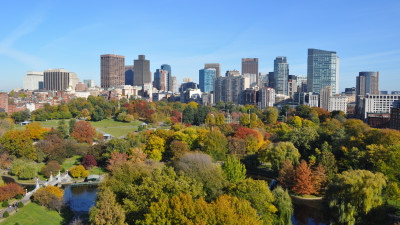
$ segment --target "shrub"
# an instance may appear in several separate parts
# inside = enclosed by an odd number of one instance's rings
[[[75,166],[70,169],[70,173],[72,177],[77,178],[81,177],[84,178],[88,176],[89,175],[89,171],[85,169],[82,165],[77,165],[79,166]]]
[[[22,194],[19,194],[15,197],[19,200],[22,199],[23,195],[22,197]]]
[[[93,155],[88,155],[84,157],[82,163],[82,165],[86,168],[84,169],[89,169],[94,166],[97,166],[97,163]]]
[[[49,161],[46,166],[42,167],[41,172],[41,173],[47,177],[51,177],[50,176],[51,173],[54,177],[61,169],[61,168],[60,164],[56,161]]]
[[[9,215],[8,211],[5,211],[3,215],[3,218],[5,218],[9,217]]]
[[[8,207],[9,205],[8,201],[3,201],[2,206],[3,207]]]
[[[17,207],[19,208],[21,208],[25,205],[21,202],[18,202]]]

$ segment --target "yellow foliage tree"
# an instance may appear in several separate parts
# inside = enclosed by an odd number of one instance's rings
[[[89,171],[85,169],[82,165],[78,165],[73,167],[72,167],[69,172],[70,173],[72,177],[77,178],[81,177],[84,178],[88,176],[89,175]]]

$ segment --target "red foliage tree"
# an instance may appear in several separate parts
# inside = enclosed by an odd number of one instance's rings
[[[238,129],[235,134],[235,137],[238,137],[244,139],[249,135],[252,135],[257,138],[258,136],[258,135],[257,131],[254,130],[249,128],[243,127],[242,127]]]
[[[114,152],[111,155],[110,159],[108,160],[108,164],[107,169],[111,171],[114,166],[119,165],[127,161],[128,159],[128,155],[126,153]]]
[[[313,171],[313,179],[314,187],[316,191],[317,194],[320,194],[324,187],[325,187],[326,183],[326,176],[325,171],[321,164],[319,164]]]
[[[292,189],[295,193],[300,194],[307,195],[316,193],[315,186],[313,181],[313,177],[312,172],[308,164],[303,160],[302,160],[300,164],[297,166],[296,170],[295,183]]]
[[[138,113],[139,116],[143,118],[145,118],[146,112],[149,108],[148,102],[147,101],[139,100],[135,102],[134,105],[135,112]]]
[[[25,192],[23,188],[17,184],[15,183],[10,183],[5,185],[1,187],[0,188],[0,201],[2,201],[7,200],[16,196],[19,194],[24,194]]]
[[[92,155],[88,155],[84,157],[82,161],[82,165],[86,168],[84,169],[89,169],[94,166],[97,166],[97,161],[96,161],[94,156]]]
[[[286,160],[286,161],[282,163],[281,169],[280,171],[278,180],[280,184],[286,188],[291,189],[293,189],[292,188],[294,184],[295,173],[293,165],[291,161],[290,160]]]
[[[180,123],[181,121],[181,114],[182,116],[181,112],[180,112],[177,110],[173,110],[171,114],[171,123],[173,124]]]
[[[91,144],[93,143],[93,138],[95,137],[96,133],[95,129],[91,126],[90,122],[86,121],[79,121],[75,123],[73,131],[71,134],[71,136],[75,138],[77,141],[81,143],[85,142]]]

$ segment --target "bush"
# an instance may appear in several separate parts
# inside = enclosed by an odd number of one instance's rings
[[[5,211],[3,215],[3,218],[5,218],[9,217],[9,215],[8,211]]]
[[[23,196],[22,195],[22,194],[18,194],[16,197],[16,199],[20,200],[20,198],[21,200]]]
[[[79,178],[80,177],[85,178],[89,175],[89,171],[85,169],[82,165],[78,165],[73,167],[70,169],[70,175],[75,178]]]
[[[25,205],[21,202],[18,202],[17,207],[19,208],[21,208]]]
[[[47,177],[50,177],[51,173],[54,176],[56,176],[58,172],[59,171],[61,170],[61,166],[60,165],[57,161],[53,160],[54,161],[49,161],[46,166],[42,167],[41,172],[41,173]]]
[[[9,205],[8,201],[3,201],[2,206],[3,207],[8,207]]]

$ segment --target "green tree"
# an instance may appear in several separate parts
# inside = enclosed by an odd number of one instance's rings
[[[319,155],[318,160],[319,164],[324,168],[327,178],[328,181],[331,181],[334,177],[338,170],[337,165],[337,163],[335,157],[332,152],[331,152],[328,150],[323,150],[321,154]]]
[[[69,129],[67,124],[66,124],[65,120],[61,120],[59,123],[59,124],[57,128],[58,131],[62,133],[63,137],[64,138],[68,137],[69,133]]]
[[[194,121],[195,109],[194,110],[191,106],[188,106],[183,110],[182,115],[183,118],[182,119],[184,123],[189,124],[193,124]]]
[[[329,205],[334,219],[341,224],[355,224],[372,209],[381,205],[382,203],[382,198],[381,196],[382,190],[386,185],[386,177],[381,173],[375,173],[365,170],[350,170],[337,175],[333,181],[328,187],[326,196],[329,202]]]
[[[227,154],[227,138],[221,132],[217,130],[214,130],[206,134],[204,142],[203,151],[212,156],[213,159],[218,160],[223,160],[225,157],[226,152]]]
[[[227,179],[229,181],[233,183],[237,183],[245,179],[246,177],[246,170],[245,166],[241,164],[240,160],[239,160],[234,157],[229,157],[228,156],[227,161],[225,161],[222,167],[222,168]]]
[[[225,117],[223,113],[218,113],[215,120],[216,121],[216,125],[221,125],[225,124]]]
[[[279,113],[277,108],[275,107],[268,107],[263,110],[264,119],[264,123],[270,125],[275,124],[277,121]]]
[[[89,216],[89,220],[91,224],[96,225],[125,225],[125,211],[116,201],[116,195],[112,192],[110,188],[106,187],[98,197],[96,201],[96,205],[90,209]]]
[[[36,163],[35,162],[31,162],[29,163],[25,163],[22,167],[19,174],[19,178],[22,179],[32,179],[37,176],[38,172],[38,167]]]
[[[69,122],[69,133],[70,135],[73,131],[76,121],[76,119],[71,119]]]
[[[292,203],[291,198],[287,190],[286,191],[281,187],[279,186],[273,190],[272,193],[274,197],[274,205],[276,206],[277,210],[277,218],[276,223],[279,225],[290,225],[292,224],[291,219],[293,212],[293,207]]]
[[[280,142],[278,143],[273,143],[267,146],[267,148],[260,153],[259,158],[261,162],[271,162],[272,168],[272,170],[276,173],[278,173],[281,168],[282,163],[286,161],[286,160],[290,160],[293,164],[298,164],[301,155],[300,154],[296,147],[290,142]]]
[[[304,127],[300,128],[294,128],[290,134],[290,140],[299,151],[301,155],[303,158],[307,158],[311,155],[313,155],[312,149],[313,150],[314,150],[313,146],[314,146],[319,137],[319,135],[315,128],[311,127]]]

